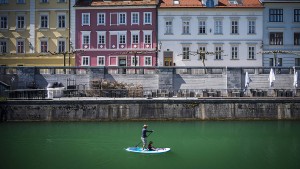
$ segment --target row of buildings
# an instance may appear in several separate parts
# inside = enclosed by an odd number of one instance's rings
[[[300,0],[168,0],[25,0],[0,0],[0,65],[4,66],[239,66],[300,66]]]

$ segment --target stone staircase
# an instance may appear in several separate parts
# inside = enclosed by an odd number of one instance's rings
[[[277,74],[275,75],[275,79],[274,86],[272,87],[269,86],[269,82],[268,77],[269,79],[269,74],[260,74],[256,75],[252,74],[249,74],[251,81],[249,85],[248,89],[293,89],[293,83],[294,79],[293,74]]]
[[[173,83],[174,81],[173,88],[174,90],[185,89],[226,89],[226,75],[221,74],[197,75],[193,75],[179,74],[175,74],[173,78]]]

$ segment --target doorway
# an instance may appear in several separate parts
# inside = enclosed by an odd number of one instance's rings
[[[164,61],[164,66],[174,66],[173,57],[173,52],[171,51],[164,51],[163,55]]]
[[[126,57],[119,57],[118,65],[119,67],[123,67],[127,66],[127,64]],[[120,74],[126,74],[126,69],[124,68],[120,68],[119,71]]]

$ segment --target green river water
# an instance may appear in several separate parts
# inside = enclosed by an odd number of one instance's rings
[[[168,169],[300,169],[300,121],[204,121],[170,122],[163,121],[157,122],[152,121],[147,123],[149,125],[148,129],[156,130],[149,136],[148,141],[153,141],[155,147],[170,147],[172,151],[162,154],[141,154],[126,152],[125,147],[134,146],[140,142],[141,130],[144,122],[36,122],[0,123],[0,168],[3,169],[161,169],[159,168]]]

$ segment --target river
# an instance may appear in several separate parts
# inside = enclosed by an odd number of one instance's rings
[[[186,121],[182,122],[156,121],[150,121],[147,128],[155,131],[149,136],[148,141],[153,141],[155,147],[170,147],[172,151],[162,154],[153,154],[155,155],[131,153],[124,150],[127,147],[137,145],[140,141],[141,130],[144,122],[16,122],[0,123],[0,168],[7,169],[153,169],[157,168],[172,169],[288,169],[300,169],[300,121]]]

